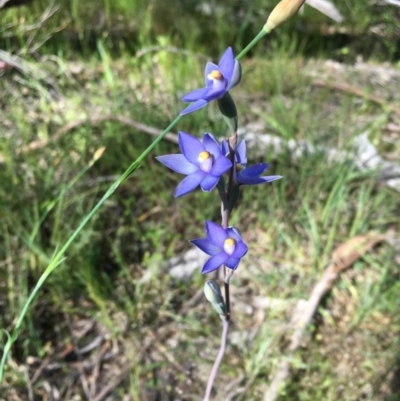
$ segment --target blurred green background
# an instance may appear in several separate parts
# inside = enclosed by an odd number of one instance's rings
[[[235,0],[227,4],[214,0],[201,2],[192,0],[130,0],[101,1],[97,0],[79,1],[45,1],[35,0],[27,6],[2,11],[2,49],[33,52],[36,48],[40,48],[40,54],[55,54],[70,59],[78,56],[89,57],[98,51],[98,42],[102,41],[113,56],[134,54],[145,45],[157,45],[160,37],[166,36],[170,45],[217,55],[225,49],[227,43],[238,49],[243,47],[257,34],[276,2],[268,0]],[[343,23],[337,24],[315,9],[306,5],[300,18],[294,19],[279,30],[279,38],[297,36],[303,46],[298,50],[308,55],[325,55],[332,58],[332,51],[342,51],[342,58],[348,53],[349,60],[359,53],[365,57],[391,61],[399,59],[399,8],[378,1],[369,3],[359,0],[347,0],[334,3],[345,19]]]
[[[306,299],[331,259],[333,250],[347,239],[372,231],[392,238],[357,260],[325,297],[294,361],[292,375],[278,400],[400,400],[399,239],[400,194],[379,180],[375,171],[358,171],[354,162],[353,138],[364,132],[383,158],[398,165],[400,152],[400,7],[364,0],[336,0],[335,4],[345,19],[338,24],[306,4],[303,13],[265,38],[243,61],[243,83],[232,92],[240,113],[239,123],[243,130],[272,134],[284,140],[299,140],[344,151],[348,157],[341,162],[329,163],[323,151],[296,157],[288,150],[278,154],[271,149],[250,159],[271,162],[270,173],[283,175],[284,179],[265,186],[244,188],[231,222],[240,228],[251,249],[232,280],[234,322],[227,351],[218,377],[215,399],[262,400],[267,386],[285,352],[290,333],[286,326],[298,300]],[[228,45],[237,53],[260,31],[276,1],[114,0],[35,1],[25,6],[0,10],[0,286],[0,328],[10,331],[28,295],[56,250],[60,248],[115,179],[154,139],[145,132],[163,130],[182,109],[181,95],[202,85],[205,61],[217,60]],[[166,261],[191,249],[188,239],[203,236],[203,220],[220,220],[218,196],[197,191],[181,199],[173,199],[173,190],[181,178],[157,163],[153,156],[177,152],[177,145],[166,139],[137,171],[115,193],[68,250],[64,263],[54,272],[37,297],[7,363],[0,400],[201,400],[208,375],[219,345],[220,321],[200,294],[204,279],[198,270],[186,280],[172,278]],[[199,135],[207,131],[223,138],[227,130],[214,104],[181,120],[176,129]],[[276,301],[281,307],[262,307],[259,299]],[[107,149],[93,165],[92,157],[102,146]],[[331,87],[345,84],[345,91]]]

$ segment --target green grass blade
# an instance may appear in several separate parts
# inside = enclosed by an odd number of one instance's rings
[[[87,216],[83,220],[61,249],[56,254],[53,259],[42,274],[24,305],[12,331],[4,347],[3,354],[0,364],[0,384],[2,384],[5,362],[13,344],[17,339],[19,330],[30,307],[38,292],[49,276],[65,259],[63,256],[66,251],[86,225],[101,207],[104,203],[129,176],[133,172],[140,166],[140,164],[144,159],[173,127],[175,126],[182,117],[178,116],[152,143],[127,169],[111,186]]]

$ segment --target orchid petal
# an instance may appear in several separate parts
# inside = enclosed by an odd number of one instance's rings
[[[228,156],[229,152],[230,154],[228,142],[225,140],[223,140],[221,144],[221,147],[222,153],[224,156]]]
[[[229,227],[226,229],[227,235],[227,236],[233,239],[237,242],[243,242],[240,232],[237,228],[233,227]]]
[[[205,133],[203,137],[203,144],[206,150],[211,153],[214,157],[215,159],[221,155],[221,151],[219,145],[217,141],[213,135],[209,133]]]
[[[241,258],[247,253],[248,249],[247,245],[242,241],[238,242],[237,241],[235,249],[232,255],[231,256],[235,258]]]
[[[209,173],[210,175],[219,177],[228,171],[232,166],[232,164],[230,160],[225,156],[221,156],[216,159]]]
[[[207,237],[209,240],[211,242],[222,249],[224,244],[224,242],[228,237],[226,230],[219,225],[214,223],[210,221],[206,221],[205,224],[206,233]]]
[[[207,105],[208,101],[203,99],[200,99],[198,100],[187,107],[183,110],[181,111],[179,115],[182,116],[189,114],[198,110],[202,108]]]
[[[241,170],[239,176],[247,177],[251,177],[255,178],[259,176],[263,173],[268,169],[270,165],[267,163],[259,163],[254,165],[244,168],[246,169]]]
[[[241,140],[237,145],[235,151],[237,162],[243,166],[246,166],[247,164],[247,158],[246,145],[245,140]]]
[[[241,185],[256,185],[266,183],[268,183],[279,179],[283,177],[281,176],[275,176],[255,177],[248,177],[244,176],[240,177],[238,175],[237,180],[240,186]]]
[[[200,183],[203,179],[205,174],[202,170],[198,170],[198,171],[184,178],[176,188],[175,191],[174,196],[176,197],[180,197],[187,194],[188,193],[195,189]]]
[[[224,77],[225,78],[229,81],[231,79],[234,69],[235,65],[235,61],[233,51],[231,47],[228,47],[222,55],[218,65],[218,69]]]
[[[213,81],[209,79],[208,76],[212,71],[217,70],[218,70],[218,65],[215,64],[211,62],[207,62],[205,69],[205,74],[204,72],[205,78],[205,82],[211,82]]]
[[[219,181],[220,177],[220,176],[217,177],[207,174],[201,182],[200,185],[201,189],[206,192],[210,192],[215,188]]]
[[[229,83],[227,87],[227,90],[229,90],[233,88],[239,84],[241,80],[242,74],[241,66],[239,62],[236,59],[233,70]]]
[[[238,266],[240,262],[240,258],[236,258],[232,256],[226,260],[225,263],[226,267],[231,268],[229,269],[235,270]]]
[[[177,173],[182,174],[188,175],[193,173],[199,169],[197,166],[189,162],[183,154],[172,154],[170,155],[165,155],[156,157],[156,159],[169,168]]]
[[[190,242],[199,248],[200,250],[209,255],[212,256],[219,254],[221,251],[221,249],[215,245],[210,242],[207,238],[201,238],[192,240],[188,241]]]
[[[191,163],[197,166],[199,165],[198,158],[201,152],[203,152],[206,150],[204,146],[201,141],[197,138],[189,134],[180,131],[178,136],[179,142],[179,146],[184,157]]]
[[[228,257],[228,255],[223,252],[222,252],[210,258],[205,264],[202,270],[202,274],[206,274],[218,269],[218,268],[224,264]]]
[[[223,89],[215,91],[211,90],[204,96],[204,99],[208,101],[209,102],[213,100],[217,99],[221,97],[227,92],[225,88],[223,88]]]
[[[206,87],[204,88],[196,89],[184,95],[181,99],[182,101],[189,102],[193,102],[198,100],[204,98],[204,96],[207,92],[210,89]]]

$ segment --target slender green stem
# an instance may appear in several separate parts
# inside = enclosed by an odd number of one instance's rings
[[[262,29],[252,41],[236,56],[236,60],[238,60],[238,61],[262,39],[268,32],[266,30]]]
[[[174,127],[183,116],[178,116],[140,156],[127,169],[111,186],[99,201],[81,223],[61,249],[56,254],[39,279],[23,307],[19,316],[11,333],[8,337],[7,341],[4,347],[2,358],[0,364],[0,385],[2,382],[5,362],[13,344],[16,340],[18,336],[18,332],[31,305],[38,292],[49,276],[63,261],[64,254],[75,239],[108,198],[113,194],[120,184],[126,180],[132,172],[136,170],[144,159],[173,127]]]

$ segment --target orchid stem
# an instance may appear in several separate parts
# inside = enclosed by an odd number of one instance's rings
[[[227,338],[231,315],[230,310],[230,292],[229,281],[231,274],[227,273],[227,268],[223,265],[224,277],[224,284],[225,296],[226,314],[221,317],[223,324],[221,339],[221,346],[215,361],[208,380],[204,401],[208,401],[210,397],[213,385],[226,348]],[[229,223],[229,200],[232,189],[234,176],[234,165],[235,149],[237,142],[237,133],[235,132],[228,142],[230,151],[230,158],[232,162],[232,166],[229,173],[229,178],[227,188],[226,190],[218,188],[220,197],[222,204],[222,227],[227,230]]]
[[[227,337],[229,326],[229,320],[223,320],[223,328],[221,338],[221,345],[217,357],[215,361],[207,384],[206,393],[203,401],[209,401],[212,389],[213,384],[217,373],[221,362],[224,355],[227,341]]]
[[[262,29],[252,41],[237,55],[235,59],[238,61],[245,55],[246,55],[249,50],[250,50],[269,32],[263,29]]]

